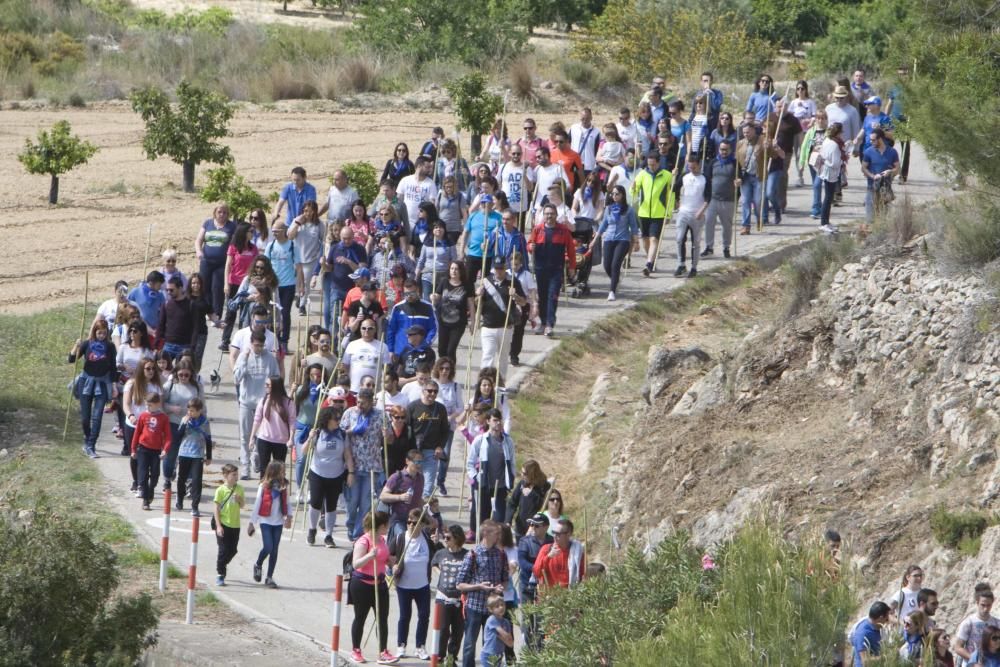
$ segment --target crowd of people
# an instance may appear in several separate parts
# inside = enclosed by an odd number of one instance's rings
[[[521,138],[512,141],[506,119],[499,119],[471,165],[439,127],[414,157],[401,142],[384,165],[378,197],[364,202],[341,169],[322,199],[302,166],[293,168],[273,210],[252,210],[242,222],[221,202],[199,229],[193,245],[198,264],[188,276],[179,270],[176,249],[163,251],[162,263],[133,288],[119,280],[113,297],[101,304],[87,337],[72,347],[68,362],[84,361],[72,388],[80,401],[85,453],[94,458],[105,412],[114,414],[114,432],[130,462],[131,490],[149,511],[162,473],[166,490],[176,482],[175,507],[200,515],[203,473],[214,457],[205,383],[218,390],[222,363],[228,363],[237,391],[239,457],[221,468],[224,482],[213,494],[212,523],[218,538],[217,586],[225,585],[228,565],[236,552],[246,494],[241,482],[260,476],[247,530],[263,539],[251,577],[273,588],[281,535],[299,510],[306,515],[308,544],[336,548],[333,532],[341,505],[351,545],[346,567],[355,615],[351,635],[354,661],[363,662],[362,635],[369,612],[377,617],[378,664],[392,664],[408,653],[427,660],[431,651],[472,667],[482,632],[481,664],[513,663],[513,611],[551,586],[571,586],[601,569],[590,562],[562,508],[562,496],[536,461],[516,459],[516,435],[504,389],[509,366],[518,366],[526,332],[552,337],[565,284],[586,295],[591,266],[602,257],[614,301],[627,265],[641,248],[642,275],[654,274],[665,224],[675,221],[678,277],[695,277],[699,259],[714,255],[716,226],[722,227],[722,255],[730,258],[737,205],[742,197],[741,234],[751,234],[751,222],[780,224],[787,207],[788,176],[793,163],[801,186],[807,166],[813,186],[812,216],[831,234],[830,211],[847,185],[844,166],[851,155],[859,156],[868,184],[867,212],[873,217],[889,200],[900,157],[891,145],[902,102],[895,91],[891,118],[860,72],[836,87],[824,110],[801,80],[791,98],[777,94],[771,76],[760,76],[738,124],[707,72],[689,111],[657,78],[636,109],[622,108],[616,121],[597,126],[588,107],[570,127],[553,122],[544,140],[532,118],[523,119]],[[468,525],[442,519],[438,499],[449,494],[448,464],[461,441],[467,445],[459,496],[468,498]],[[481,349],[474,381],[459,386],[456,374],[465,335],[470,363],[476,335]],[[426,644],[432,597],[445,605],[445,626],[438,647]],[[542,645],[540,619],[522,614],[518,620],[527,651]],[[221,329],[219,366],[202,368],[210,327]],[[400,608],[395,654],[389,651],[390,585]],[[408,634],[414,606],[417,618],[412,643]]]
[[[871,605],[866,616],[854,624],[848,635],[848,647],[840,653],[840,661],[835,664],[857,667],[880,663],[890,645],[904,662],[935,667],[1000,667],[1000,619],[990,613],[995,599],[991,584],[977,583],[972,593],[973,611],[958,624],[953,634],[936,622],[935,618],[939,605],[938,592],[925,586],[923,567],[911,565],[904,570],[899,589],[888,601],[877,601]],[[827,534],[828,544],[835,556],[840,548],[840,535],[830,530]]]

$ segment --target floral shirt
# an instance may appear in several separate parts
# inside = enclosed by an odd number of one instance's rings
[[[361,409],[356,406],[346,410],[339,425],[346,433],[357,471],[383,473],[383,439],[382,435],[383,417],[383,411],[374,407],[366,414],[362,414]]]

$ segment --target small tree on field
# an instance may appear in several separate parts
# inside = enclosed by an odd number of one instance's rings
[[[244,177],[238,174],[234,163],[229,162],[220,167],[207,170],[208,182],[199,195],[203,201],[212,203],[223,201],[227,204],[234,219],[243,221],[249,212],[257,208],[265,208],[265,202],[262,196],[245,181]]]
[[[56,204],[58,199],[59,175],[87,162],[98,151],[97,147],[75,135],[71,135],[71,127],[68,121],[57,121],[50,131],[39,131],[37,143],[32,143],[30,139],[25,139],[25,149],[17,157],[30,174],[47,174],[51,176],[49,203]]]
[[[500,96],[489,92],[486,88],[486,78],[481,72],[474,72],[449,82],[447,86],[452,105],[459,120],[458,127],[472,132],[472,152],[477,155],[481,149],[481,135],[487,133],[496,119],[503,112],[503,101]]]
[[[92,539],[89,527],[78,522],[55,518],[51,509],[39,507],[30,526],[18,524],[5,515],[0,515],[0,580],[0,667],[34,665],[42,667],[68,665],[98,665],[120,667],[134,665],[144,650],[154,643],[158,613],[146,593],[113,598],[120,580],[115,554],[110,547]]]
[[[133,110],[140,114],[146,125],[146,134],[143,139],[143,148],[148,159],[153,160],[161,156],[167,156],[183,167],[183,188],[185,192],[194,192],[195,166],[203,162],[224,163],[232,159],[229,147],[214,141],[228,134],[227,124],[234,114],[234,107],[222,96],[181,81],[176,92],[178,102],[175,108],[161,89],[149,87],[134,92],[129,96]]]

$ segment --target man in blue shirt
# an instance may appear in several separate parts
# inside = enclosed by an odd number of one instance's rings
[[[333,313],[339,311],[349,290],[354,287],[354,280],[349,276],[361,266],[367,266],[368,258],[364,246],[354,241],[354,232],[348,225],[341,230],[341,242],[332,246],[327,257],[323,258],[323,284],[326,295],[323,308],[324,327],[332,331]],[[337,311],[332,310],[337,304]]]
[[[873,96],[864,101],[867,111],[862,121],[862,127],[855,139],[855,146],[860,146],[859,155],[863,155],[866,150],[872,145],[871,134],[875,129],[882,129],[890,143],[892,142],[894,126],[891,118],[881,110],[882,101],[879,96]]]
[[[306,181],[306,170],[298,165],[291,170],[291,182],[287,183],[282,189],[272,217],[272,222],[277,221],[283,208],[287,207],[286,225],[290,226],[292,221],[301,214],[303,205],[307,201],[317,201],[317,194],[314,186]]]
[[[295,254],[295,242],[287,237],[287,225],[280,221],[272,224],[271,230],[273,235],[265,247],[264,254],[270,261],[273,269],[278,279],[278,299],[282,313],[282,326],[279,337],[282,348],[287,353],[287,345],[291,328],[291,311],[294,299],[296,287]]]
[[[495,231],[490,240],[490,249],[488,255],[503,258],[509,266],[512,262],[512,256],[515,251],[525,258],[527,254],[527,243],[523,234],[517,229],[518,215],[515,211],[509,209],[502,213],[502,226]]]
[[[865,150],[862,156],[862,171],[867,178],[867,189],[865,203],[866,223],[870,224],[873,220],[876,212],[882,213],[891,200],[891,187],[892,179],[899,170],[899,157],[897,151],[887,143],[885,130],[876,127],[869,136],[871,146]]]
[[[488,248],[488,240],[502,224],[502,216],[494,210],[494,201],[491,195],[484,194],[480,198],[480,208],[470,215],[458,243],[465,258],[468,278],[469,282],[475,282],[483,265],[484,246],[487,249],[486,265],[490,266],[493,258],[489,254],[492,248]]]
[[[851,645],[853,650],[853,667],[865,667],[874,663],[881,651],[881,633],[880,628],[889,623],[890,609],[886,603],[879,601],[870,606],[868,617],[856,625],[850,636]]]
[[[156,331],[160,322],[160,312],[165,303],[165,296],[161,291],[164,281],[164,275],[159,271],[153,270],[148,273],[146,280],[131,290],[128,295],[128,301],[139,309],[141,318],[147,327],[151,338],[155,339],[160,332]]]

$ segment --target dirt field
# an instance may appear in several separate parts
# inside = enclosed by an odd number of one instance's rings
[[[133,283],[142,273],[148,224],[153,224],[150,267],[158,267],[159,249],[174,245],[181,254],[181,269],[187,272],[196,267],[193,243],[201,222],[210,216],[212,206],[180,190],[181,168],[166,158],[149,162],[141,151],[143,128],[140,118],[123,102],[102,104],[85,110],[0,110],[0,209],[4,213],[0,225],[9,251],[0,270],[0,313],[28,313],[83,299],[84,272],[90,270],[91,303],[110,297],[114,282],[122,277]],[[328,178],[340,162],[369,159],[380,171],[397,141],[407,141],[414,155],[436,124],[451,134],[455,119],[445,112],[318,113],[245,110],[234,116],[229,141],[239,172],[264,195],[281,188],[292,166],[304,165],[322,200],[328,187]],[[59,206],[47,205],[48,177],[27,175],[16,158],[26,138],[62,119],[69,120],[75,132],[101,148],[90,163],[61,177]],[[509,115],[513,135],[519,133],[521,114]],[[543,128],[557,117],[532,114]],[[196,183],[202,184],[206,165],[198,169]],[[463,145],[468,148],[468,134],[462,134]],[[572,113],[561,117],[572,122]]]

